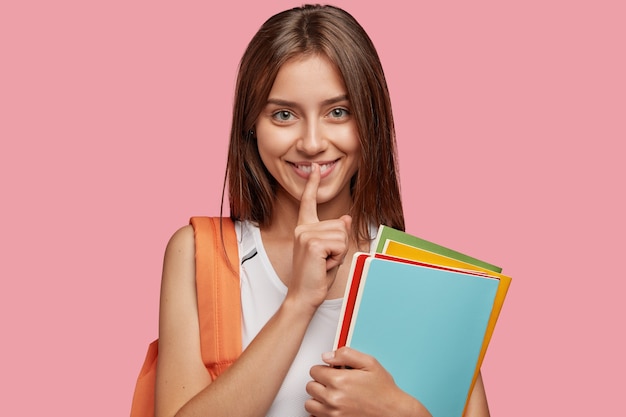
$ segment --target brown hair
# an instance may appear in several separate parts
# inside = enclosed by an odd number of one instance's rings
[[[357,21],[346,11],[332,6],[307,5],[277,13],[265,22],[250,42],[240,62],[236,88],[227,167],[228,189],[231,218],[241,220],[250,220],[268,226],[272,214],[276,183],[261,161],[252,129],[256,120],[264,107],[279,69],[284,63],[297,56],[305,54],[321,54],[335,64],[343,78],[356,121],[361,145],[361,159],[357,173],[351,180],[353,229],[359,240],[369,238],[369,225],[385,224],[404,231],[404,219],[401,204],[396,157],[395,131],[388,89],[379,57],[369,37]]]

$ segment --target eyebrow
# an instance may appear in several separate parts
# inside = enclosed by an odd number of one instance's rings
[[[280,106],[291,107],[296,107],[299,105],[295,102],[276,98],[268,98],[267,104],[272,104]],[[322,101],[320,105],[325,106],[330,105],[344,101],[348,101],[348,97],[347,94],[342,94],[342,95],[330,98]]]

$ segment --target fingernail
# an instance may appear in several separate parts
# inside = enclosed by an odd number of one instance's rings
[[[326,352],[322,354],[322,359],[325,360],[332,360],[335,356],[335,352],[333,351],[329,352]]]

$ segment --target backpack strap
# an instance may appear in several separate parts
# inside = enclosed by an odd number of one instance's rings
[[[213,380],[237,359],[242,352],[241,323],[241,307],[238,244],[233,221],[225,217],[191,217],[190,222],[194,229],[195,241],[196,283],[201,341],[201,350],[203,361]]]

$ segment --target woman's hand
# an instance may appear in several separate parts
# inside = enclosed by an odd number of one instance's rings
[[[289,285],[288,297],[293,297],[305,306],[309,306],[314,310],[323,302],[336,277],[338,267],[342,264],[348,250],[350,240],[351,216],[345,215],[338,219],[320,221],[317,214],[317,192],[320,181],[320,167],[316,164],[312,164],[312,170],[304,189],[301,199],[297,227],[296,225],[293,256],[292,276]]]
[[[343,347],[334,352],[323,354],[323,361],[329,365],[318,365],[311,368],[310,374],[313,380],[307,384],[306,391],[312,398],[305,403],[305,408],[312,416],[321,417],[340,416],[344,417],[357,416],[387,416],[385,415],[424,417],[431,416],[427,409],[418,401],[397,387],[391,375],[373,357],[349,348]]]

